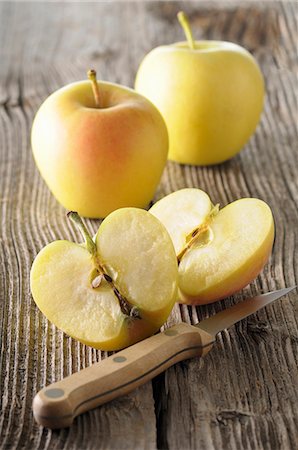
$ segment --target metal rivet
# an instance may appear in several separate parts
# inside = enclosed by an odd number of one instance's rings
[[[164,334],[168,336],[174,336],[178,334],[178,331],[176,330],[169,329],[165,331],[164,330]]]
[[[123,362],[127,360],[127,358],[123,356],[117,356],[113,358],[114,363],[115,362],[119,362],[117,363]]]
[[[64,394],[64,390],[57,388],[50,388],[52,389],[47,389],[44,393],[47,397],[54,398],[58,398],[63,396]]]

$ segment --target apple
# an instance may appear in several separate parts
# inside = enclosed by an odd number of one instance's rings
[[[102,223],[93,241],[78,214],[74,212],[69,213],[70,218],[77,224],[86,240],[84,245],[62,240],[55,241],[44,247],[36,257],[31,268],[30,279],[31,291],[36,304],[48,319],[64,332],[83,343],[102,350],[118,350],[134,343],[156,332],[167,319],[175,302],[177,295],[178,266],[174,248],[171,239],[164,226],[150,212],[136,208],[123,208],[111,213]]]
[[[220,41],[194,41],[186,16],[180,11],[178,17],[185,30],[189,42],[180,42],[155,48],[143,59],[138,70],[135,83],[136,90],[147,97],[158,107],[166,122],[169,134],[169,159],[183,164],[208,165],[220,163],[231,158],[241,150],[256,128],[263,108],[264,94],[264,84],[261,72],[253,56],[243,48],[235,43]]]
[[[53,93],[41,106],[36,115],[32,128],[32,148],[34,157],[41,174],[52,193],[65,208],[78,211],[80,215],[93,218],[105,217],[114,210],[125,206],[146,207],[153,197],[167,160],[168,144],[168,136],[166,126],[161,115],[151,102],[133,90],[119,85],[106,82],[96,82],[96,71],[89,71],[89,80],[72,83]]]
[[[235,201],[220,210],[218,205],[214,206],[206,193],[198,189],[189,188],[177,191],[165,197],[152,206],[149,211],[163,223],[168,231],[173,241],[179,265],[179,302],[190,304],[206,304],[226,297],[238,291],[247,285],[260,273],[271,253],[274,237],[274,221],[270,208],[264,201],[254,198],[244,198]]]

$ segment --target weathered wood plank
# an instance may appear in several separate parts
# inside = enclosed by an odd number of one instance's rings
[[[47,95],[66,83],[83,78],[90,65],[97,67],[103,79],[133,85],[134,75],[144,54],[157,45],[183,39],[175,17],[181,4],[173,2],[101,3],[0,3],[0,185],[1,227],[0,282],[1,352],[0,357],[1,385],[0,448],[53,449],[118,449],[122,448],[219,449],[293,449],[297,437],[297,346],[298,338],[295,293],[220,335],[216,346],[204,361],[193,360],[178,365],[154,380],[135,392],[78,418],[71,429],[54,432],[39,428],[32,419],[31,404],[35,392],[46,384],[81,369],[106,356],[67,337],[48,322],[37,309],[30,296],[29,273],[33,258],[46,243],[58,238],[80,239],[78,235],[65,220],[65,211],[50,194],[36,170],[30,151],[30,127],[37,108]],[[294,284],[297,279],[297,199],[297,106],[295,97],[297,60],[295,32],[297,25],[297,4],[293,2],[266,2],[262,4],[230,1],[226,2],[184,2],[183,7],[189,13],[196,37],[233,40],[243,45],[256,54],[266,78],[267,98],[261,124],[243,152],[228,163],[210,168],[198,168],[168,163],[155,199],[181,187],[194,186],[202,188],[223,205],[239,197],[254,196],[262,198],[272,206],[276,222],[276,238],[272,260],[258,279],[241,293],[220,303],[199,308],[176,305],[167,325],[184,320],[193,323],[255,292]],[[95,232],[99,221],[89,221],[90,228]]]

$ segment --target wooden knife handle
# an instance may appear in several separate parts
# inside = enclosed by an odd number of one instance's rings
[[[104,360],[48,386],[38,392],[33,401],[33,413],[36,420],[40,425],[54,429],[68,427],[72,424],[74,418],[80,414],[96,407],[117,397],[125,394],[148,381],[177,362],[196,356],[202,356],[210,350],[214,341],[214,337],[196,327],[187,324],[181,323],[110,356]]]

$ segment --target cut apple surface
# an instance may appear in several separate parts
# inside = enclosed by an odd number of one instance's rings
[[[151,207],[150,212],[158,218],[164,225],[168,231],[172,239],[175,249],[177,255],[181,252],[189,238],[196,229],[205,223],[212,209],[212,204],[209,197],[204,191],[197,189],[185,188],[170,194],[156,203]]]
[[[268,205],[261,200],[253,198],[246,198],[235,201],[218,211],[209,200],[209,211],[205,202],[206,198],[199,189],[184,189],[168,196],[161,200],[152,207],[150,212],[160,219],[168,230],[173,240],[179,261],[179,301],[191,304],[203,304],[215,301],[237,292],[251,282],[260,272],[270,256],[274,238],[274,223],[272,214]],[[195,210],[202,207],[202,216],[197,212],[198,221],[197,225],[194,224]]]
[[[95,237],[95,243],[89,236],[85,245],[80,245],[67,241],[57,241],[47,245],[37,256],[31,268],[31,289],[36,304],[49,320],[69,335],[84,343],[103,350],[116,350],[132,344],[154,333],[166,320],[176,299],[178,270],[176,257],[172,242],[164,226],[148,212],[137,208],[123,208],[112,213],[102,223]]]

